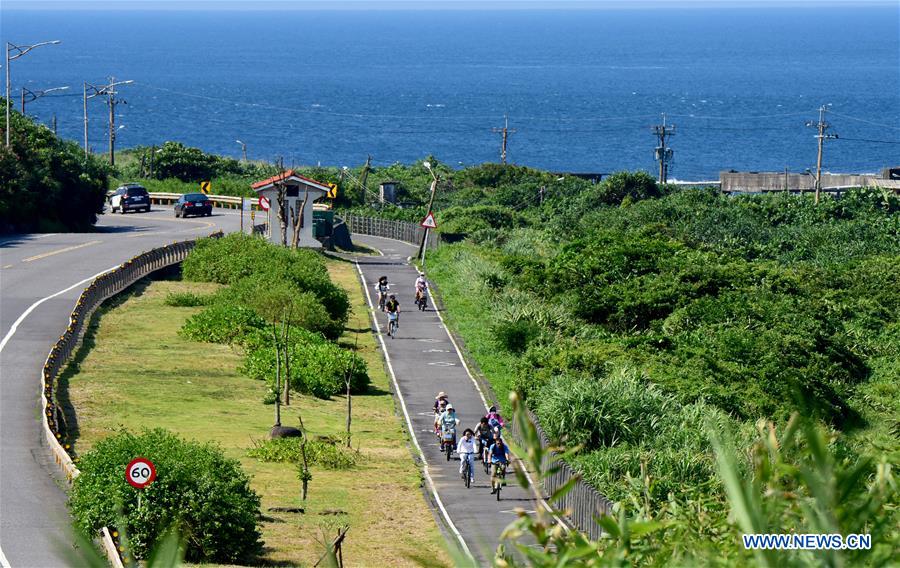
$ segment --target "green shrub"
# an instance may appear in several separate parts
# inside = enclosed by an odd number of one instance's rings
[[[298,291],[298,287],[292,281],[283,279],[273,280],[267,272],[262,272],[240,279],[230,286],[219,291],[216,295],[217,303],[243,306],[251,309],[269,321],[282,321],[286,319],[291,323],[312,331],[319,332],[332,340],[340,336],[343,330],[342,323],[331,318],[326,308],[315,293],[310,291]]]
[[[168,527],[176,524],[186,535],[186,559],[191,562],[210,562],[231,564],[252,559],[262,549],[258,527],[260,499],[250,487],[248,478],[236,460],[226,458],[217,446],[185,441],[164,430],[144,430],[138,435],[122,432],[102,440],[79,460],[80,475],[73,482],[68,502],[76,524],[85,534],[96,534],[103,526],[114,526],[125,530],[136,559],[142,559]],[[144,490],[137,490],[127,483],[124,475],[127,464],[138,455],[155,463],[157,479]],[[143,502],[138,508],[138,494]]]
[[[210,303],[210,297],[189,292],[180,292],[176,293],[168,293],[164,301],[165,305],[175,307],[190,307],[205,306]]]
[[[479,230],[496,229],[507,229],[526,225],[526,221],[523,217],[507,207],[483,205],[472,207],[452,207],[440,212],[439,219],[441,224],[440,229],[441,234],[469,234]]]
[[[359,454],[334,440],[310,439],[306,445],[306,455],[308,466],[320,466],[327,469],[338,470],[350,469],[355,466],[359,458]],[[299,438],[278,438],[254,442],[254,447],[247,451],[247,455],[263,462],[285,462],[298,464],[302,463],[301,450],[301,442]]]
[[[494,335],[495,341],[500,348],[512,353],[521,354],[528,348],[529,344],[533,341],[540,335],[541,329],[535,322],[523,319],[515,321],[504,320],[497,323],[491,328]]]
[[[319,335],[299,328],[292,328],[289,335],[290,371],[291,389],[321,398],[328,398],[346,392],[345,378],[352,367],[350,390],[353,395],[367,391],[370,382],[365,361],[355,354],[343,349]],[[274,384],[276,364],[276,359],[270,331],[256,331],[245,344],[246,356],[241,370],[251,378],[259,380],[266,380],[270,385]]]
[[[190,317],[186,320],[180,331],[181,335],[189,340],[226,344],[242,342],[249,333],[265,328],[266,322],[251,309],[242,306],[217,303]]]
[[[310,292],[322,303],[331,319],[341,325],[345,323],[350,308],[348,296],[343,289],[331,282],[324,262],[318,253],[305,249],[293,250],[266,242],[260,239],[237,233],[233,233],[219,239],[201,239],[183,264],[183,277],[188,280],[234,284],[247,277],[254,277],[257,283],[267,282],[271,285],[278,283],[289,283],[295,287],[295,293]]]

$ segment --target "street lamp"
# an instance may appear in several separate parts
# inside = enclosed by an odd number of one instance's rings
[[[61,43],[58,39],[51,41],[47,41],[27,46],[18,46],[8,41],[6,45],[6,68],[5,72],[6,86],[6,126],[5,143],[8,148],[10,144],[10,62],[26,54],[33,49],[46,45],[55,45]],[[10,55],[13,50],[18,52],[14,55]]]
[[[247,147],[246,143],[245,143],[240,140],[235,140],[236,143],[240,144],[242,148],[242,154],[244,163],[245,162],[247,161]]]
[[[68,85],[62,87],[58,87],[42,90],[32,91],[22,86],[21,97],[21,111],[24,116],[25,113],[25,108],[26,102],[32,102],[44,96],[49,93],[56,91],[60,91],[69,89]],[[26,96],[27,94],[30,98],[26,100]]]

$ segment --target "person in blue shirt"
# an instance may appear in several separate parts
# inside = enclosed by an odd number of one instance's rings
[[[499,433],[495,435],[493,444],[490,446],[489,451],[492,467],[492,494],[496,493],[497,487],[501,482],[498,478],[502,467],[504,470],[510,459],[510,453],[502,438]]]

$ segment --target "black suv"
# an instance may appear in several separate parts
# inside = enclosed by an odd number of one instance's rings
[[[138,184],[126,184],[117,188],[108,198],[109,205],[113,213],[118,211],[124,214],[129,211],[137,211],[141,210],[149,212],[151,209],[150,197],[146,189],[142,186]]]

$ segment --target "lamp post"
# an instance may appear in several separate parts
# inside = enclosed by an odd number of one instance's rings
[[[243,161],[247,163],[247,147],[246,143],[245,143],[240,140],[235,140],[235,142],[241,145],[242,149],[242,153]]]
[[[10,145],[10,75],[10,63],[11,61],[23,56],[33,49],[46,45],[55,45],[61,43],[58,39],[51,41],[47,41],[27,46],[18,46],[8,41],[6,45],[6,67],[5,71],[6,89],[6,123],[5,143],[8,148]],[[11,51],[16,51],[16,55],[11,55]]]
[[[56,91],[60,91],[69,89],[68,85],[62,87],[58,87],[42,90],[32,91],[22,86],[21,95],[21,111],[24,116],[26,107],[26,102],[32,102],[44,96],[49,93]],[[26,95],[31,98],[26,99]]]

